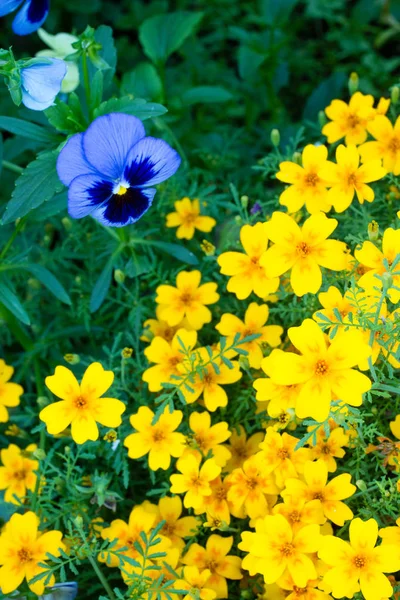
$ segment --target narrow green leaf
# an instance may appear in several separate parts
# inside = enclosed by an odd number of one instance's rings
[[[227,102],[233,98],[232,94],[224,88],[219,86],[198,86],[190,89],[183,93],[181,100],[184,105],[190,105],[198,103],[214,103]]]
[[[106,264],[101,273],[92,291],[90,302],[90,310],[92,313],[97,311],[99,309],[107,295],[111,283],[113,264],[113,256]]]
[[[66,304],[71,305],[71,301],[69,296],[63,286],[51,272],[43,266],[34,264],[30,264],[26,266],[27,270],[35,277],[57,298],[62,302]]]
[[[22,137],[46,143],[57,143],[59,140],[58,136],[53,132],[47,130],[39,125],[20,119],[12,117],[0,116],[0,129],[1,129]]]
[[[0,281],[0,301],[14,316],[28,326],[30,324],[30,320],[19,299],[14,293],[8,286],[4,281]]]
[[[148,244],[156,247],[170,255],[185,263],[193,265],[197,265],[198,261],[197,257],[190,251],[184,247],[177,244],[155,241],[149,241]]]

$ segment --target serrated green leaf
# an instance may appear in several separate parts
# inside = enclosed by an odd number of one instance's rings
[[[49,107],[44,113],[52,126],[59,131],[65,133],[76,133],[85,129],[85,123],[80,105],[77,113],[71,104],[71,96],[68,104],[57,99],[54,105]]]
[[[96,117],[114,112],[121,112],[135,116],[142,120],[160,116],[166,113],[167,109],[162,105],[154,103],[147,103],[144,99],[134,98],[130,96],[125,96],[121,98],[113,98],[102,103],[94,112],[95,119]]]
[[[7,205],[2,221],[4,224],[9,223],[27,214],[33,209],[48,201],[57,193],[61,192],[63,185],[60,181],[57,174],[56,168],[57,152],[47,152],[38,156],[34,161],[30,163],[16,181],[15,187],[11,199]]]
[[[0,302],[18,319],[25,324],[28,325],[30,324],[30,320],[19,299],[4,281],[0,281]]]
[[[29,219],[33,221],[42,221],[59,213],[67,209],[67,201],[68,193],[66,190],[56,195],[48,202],[43,203],[41,206],[33,210],[30,214]]]
[[[145,54],[156,64],[164,63],[171,54],[176,51],[191,34],[203,17],[203,13],[194,13],[182,11],[161,15],[156,15],[145,20],[140,27],[139,32],[139,38],[144,50]]]
[[[0,129],[1,129],[22,137],[34,140],[37,142],[50,143],[55,143],[59,142],[59,138],[54,132],[47,130],[39,125],[20,119],[12,117],[0,116]]]

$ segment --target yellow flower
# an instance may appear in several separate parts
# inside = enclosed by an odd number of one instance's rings
[[[277,325],[270,325],[266,326],[269,314],[269,309],[266,304],[260,305],[253,302],[247,308],[244,318],[244,322],[240,320],[237,316],[229,313],[223,314],[220,323],[216,325],[216,328],[222,336],[227,336],[227,346],[232,345],[235,335],[240,333],[240,339],[257,334],[259,337],[249,342],[240,345],[240,348],[248,352],[247,358],[252,368],[259,369],[263,357],[262,344],[267,344],[272,347],[280,345],[283,332],[283,328]]]
[[[0,358],[0,423],[7,422],[9,418],[9,414],[6,407],[14,407],[20,405],[20,397],[24,392],[23,387],[20,385],[9,381],[14,373],[14,368],[6,364],[4,360]]]
[[[360,590],[366,600],[384,600],[392,597],[393,589],[388,579],[384,574],[398,571],[400,567],[400,556],[395,545],[384,544],[375,548],[378,535],[378,524],[373,518],[366,521],[356,518],[351,522],[349,531],[350,543],[339,538],[328,535],[323,537],[322,545],[319,551],[319,557],[331,567],[324,577],[324,582],[332,591],[335,598],[341,598],[345,596],[351,598]]]
[[[182,560],[183,564],[190,566],[195,566],[201,571],[207,569],[212,573],[207,581],[207,586],[216,592],[216,598],[228,598],[228,594],[227,579],[236,580],[240,580],[243,576],[241,572],[241,559],[237,556],[230,555],[228,554],[233,544],[233,537],[223,537],[214,534],[208,538],[205,549],[196,543],[192,544]]]
[[[178,329],[182,327],[190,332],[191,329],[185,318],[181,325],[170,327],[168,323],[160,318],[160,306],[156,306],[156,319],[147,319],[143,324],[143,331],[140,340],[147,343],[151,342],[154,337],[161,337],[170,343]]]
[[[142,406],[135,415],[130,416],[130,423],[138,432],[131,434],[125,439],[124,445],[128,448],[128,454],[129,458],[138,459],[149,453],[149,468],[154,471],[160,468],[164,470],[169,468],[171,461],[171,456],[176,457],[181,456],[184,450],[185,438],[182,434],[175,431],[179,426],[182,420],[183,415],[181,411],[177,410],[170,413],[167,406],[163,413],[155,425],[152,424],[154,417],[154,413],[146,406]]]
[[[204,497],[211,495],[211,489],[210,482],[220,475],[221,469],[213,459],[207,459],[200,469],[201,458],[191,454],[181,458],[177,463],[177,469],[182,474],[174,474],[170,476],[171,484],[171,492],[175,494],[180,494],[185,493],[184,504],[185,508],[191,508],[200,509],[202,505]]]
[[[392,526],[383,528],[379,530],[379,535],[382,539],[382,544],[387,545],[392,545],[396,546],[397,550],[397,555],[400,556],[400,518],[398,518],[396,522],[396,526]]]
[[[8,594],[18,588],[25,578],[32,592],[38,595],[42,595],[45,587],[43,579],[29,585],[29,581],[47,569],[42,564],[47,560],[46,554],[49,553],[56,557],[60,556],[60,549],[65,550],[65,546],[62,542],[62,534],[59,530],[42,533],[38,531],[39,519],[33,512],[30,511],[22,515],[14,513],[2,531],[0,539],[0,574],[1,590],[3,594]],[[52,575],[46,585],[50,587],[54,585],[55,579]]]
[[[196,517],[190,516],[182,517],[182,501],[178,495],[173,497],[166,497],[160,498],[158,505],[160,520],[165,521],[160,533],[171,541],[172,545],[182,551],[185,546],[185,542],[182,538],[192,537],[196,534],[201,522]]]
[[[218,373],[215,369],[205,348],[201,348],[196,352],[197,360],[197,365],[201,370],[201,374],[197,372],[187,384],[190,388],[190,390],[183,386],[181,387],[181,391],[187,403],[194,403],[203,393],[204,403],[209,411],[214,412],[217,408],[227,406],[228,402],[228,396],[222,385],[231,384],[237,382],[242,376],[238,361],[231,361],[232,369],[225,365],[217,355],[213,357],[212,362],[217,365]]]
[[[400,117],[397,118],[394,127],[386,116],[377,116],[369,125],[368,130],[376,140],[368,141],[359,148],[360,154],[363,162],[374,160],[383,160],[383,166],[387,172],[391,172],[395,175],[400,175]]]
[[[229,459],[231,458],[231,454],[227,447],[220,445],[232,435],[228,428],[227,422],[221,422],[211,425],[211,417],[209,413],[205,411],[201,413],[197,412],[191,413],[189,419],[189,426],[192,433],[189,438],[189,447],[193,447],[194,450],[189,450],[185,451],[197,452],[197,448],[204,457],[211,455],[219,467],[224,467]]]
[[[332,204],[329,200],[327,189],[328,183],[321,174],[327,163],[328,152],[326,146],[316,146],[309,144],[304,149],[302,155],[302,167],[295,162],[285,161],[280,163],[279,167],[280,169],[276,176],[280,181],[290,184],[280,196],[279,200],[280,204],[287,207],[289,213],[294,213],[298,211],[305,205],[310,214],[321,211],[326,212],[330,210]]]
[[[0,466],[0,490],[6,490],[4,498],[5,502],[13,503],[18,505],[26,495],[28,490],[32,492],[35,488],[37,477],[35,473],[39,467],[39,462],[30,458],[32,453],[37,449],[36,444],[30,444],[25,450],[21,450],[18,446],[12,444],[7,448],[2,449],[0,453],[2,462],[4,466]]]
[[[270,512],[269,499],[271,506],[275,501],[279,489],[276,485],[272,476],[265,471],[259,461],[253,456],[246,461],[241,468],[234,469],[226,479],[229,486],[228,496],[228,500],[231,504],[231,513],[238,518],[243,518],[247,515],[252,519],[256,519],[262,517]]]
[[[326,325],[326,320],[320,317],[319,314],[326,316],[331,322],[337,323],[339,318],[335,315],[334,308],[338,311],[341,316],[343,321],[347,322],[346,318],[350,312],[354,313],[354,302],[352,303],[354,297],[351,290],[347,290],[343,296],[337,287],[331,285],[326,292],[322,292],[318,295],[318,299],[323,308],[316,311],[313,315],[314,320],[321,325]]]
[[[233,469],[242,467],[245,462],[259,450],[259,445],[264,438],[264,433],[260,432],[253,434],[248,438],[242,425],[237,425],[233,430],[227,447],[231,454],[232,455],[226,467],[226,471],[232,471]]]
[[[183,570],[183,579],[179,579],[174,583],[174,587],[179,590],[187,590],[189,594],[182,596],[182,600],[193,600],[193,598],[198,598],[201,600],[214,600],[216,597],[216,592],[208,587],[208,583],[211,573],[208,569],[201,571],[195,566],[186,566]]]
[[[322,213],[316,213],[307,219],[301,229],[292,217],[282,212],[274,212],[269,223],[269,235],[274,244],[262,257],[261,263],[265,268],[270,277],[277,277],[291,270],[290,282],[294,292],[298,296],[302,296],[307,293],[317,293],[322,284],[321,266],[336,271],[344,270],[347,265],[345,250],[346,246],[343,242],[327,239],[336,228],[338,223],[336,219],[329,219]]]
[[[373,107],[374,99],[371,95],[364,95],[359,92],[355,92],[352,96],[348,104],[341,100],[335,99],[331,103],[325,110],[326,115],[332,121],[323,127],[322,134],[326,135],[329,143],[334,143],[344,137],[346,145],[352,144],[357,145],[362,144],[367,138],[367,128],[371,121],[375,116],[376,112]]]
[[[265,439],[260,445],[261,452],[256,455],[258,461],[261,469],[266,473],[274,473],[276,482],[278,487],[282,488],[286,479],[296,477],[303,472],[305,462],[311,458],[311,453],[309,449],[302,448],[294,450],[299,440],[285,432],[281,434],[270,428],[267,431]]]
[[[285,592],[291,592],[286,595],[285,593],[285,600],[332,600],[331,596],[317,589],[320,584],[320,579],[309,580],[304,587],[295,586],[293,579],[288,572],[279,579],[279,584]]]
[[[279,514],[283,515],[290,525],[295,533],[307,525],[314,524],[320,525],[324,524],[326,520],[322,508],[321,503],[317,500],[312,500],[308,501],[304,498],[285,496],[283,502],[275,505],[272,510],[273,514]]]
[[[178,380],[173,378],[180,375],[179,365],[183,363],[187,357],[184,348],[189,354],[197,342],[197,335],[196,331],[188,331],[184,329],[179,329],[174,335],[170,343],[162,337],[154,337],[150,345],[145,349],[144,354],[149,361],[156,364],[150,367],[143,373],[142,378],[148,384],[150,392],[157,392],[161,390],[164,383],[178,383]]]
[[[332,204],[336,212],[340,213],[344,211],[349,207],[353,200],[355,194],[361,205],[364,201],[371,202],[374,200],[374,192],[372,188],[366,184],[383,178],[387,172],[382,166],[381,159],[369,160],[360,166],[360,156],[356,146],[349,146],[339,145],[336,151],[336,158],[337,164],[327,161],[321,170],[321,176],[329,183],[328,200],[331,206]]]
[[[279,417],[282,413],[294,408],[301,389],[301,385],[279,385],[275,383],[270,379],[266,378],[258,378],[253,383],[254,388],[257,390],[256,399],[264,409],[264,403],[268,403],[266,408],[268,415],[274,418]],[[268,357],[261,362],[261,368],[266,372],[269,362]]]
[[[301,418],[311,417],[320,422],[325,421],[329,416],[331,401],[336,398],[352,406],[360,406],[362,402],[362,394],[371,389],[371,382],[368,377],[352,368],[362,360],[368,357],[370,353],[370,349],[359,332],[355,331],[348,331],[336,336],[329,346],[327,338],[316,323],[310,319],[305,319],[301,326],[289,328],[288,335],[293,345],[298,349],[301,355],[275,349],[264,362],[263,367],[274,383],[282,385],[303,384],[296,402],[296,415]]]
[[[334,428],[327,438],[323,425],[318,430],[316,436],[316,444],[313,443],[313,438],[311,438],[311,443],[312,459],[319,459],[325,462],[329,472],[335,472],[337,468],[335,458],[342,458],[345,454],[343,447],[349,445],[349,435],[344,432],[343,428],[339,427]]]
[[[82,444],[88,440],[97,440],[99,436],[97,422],[107,427],[112,428],[118,427],[122,422],[121,415],[126,409],[125,404],[118,399],[101,397],[113,383],[114,375],[112,371],[105,371],[100,363],[94,362],[86,370],[80,385],[71,370],[61,366],[56,367],[54,375],[46,378],[45,383],[52,393],[63,400],[49,405],[42,410],[39,415],[40,419],[46,423],[48,433],[55,435],[61,433],[70,425],[72,438],[77,444]]]
[[[259,573],[263,575],[265,583],[270,584],[274,583],[287,573],[291,575],[296,586],[304,588],[309,580],[317,579],[317,574],[314,564],[310,555],[316,552],[321,544],[320,527],[315,524],[308,525],[294,533],[288,521],[281,514],[265,517],[257,522],[255,533],[246,532],[242,533],[242,541],[238,548],[250,553],[243,559],[243,568],[249,571],[251,576]]]
[[[161,319],[166,321],[171,326],[176,326],[186,317],[189,324],[193,329],[198,330],[202,328],[205,323],[209,323],[212,317],[211,312],[206,305],[213,304],[219,300],[219,294],[216,292],[218,284],[210,282],[200,286],[201,276],[200,271],[194,271],[190,272],[182,271],[177,275],[176,282],[176,287],[168,285],[161,285],[157,287],[156,292],[157,294],[156,301],[160,306],[159,314]]]
[[[363,266],[368,268],[367,272],[359,279],[358,284],[367,291],[374,293],[374,288],[382,289],[382,281],[375,276],[377,275],[382,276],[387,270],[384,263],[385,258],[390,268],[400,253],[400,229],[396,230],[389,228],[384,231],[382,242],[382,251],[369,241],[365,241],[360,249],[355,251],[355,257]],[[388,290],[389,299],[396,304],[400,299],[400,290],[396,289],[400,287],[400,263],[398,263],[392,275],[393,285]]]
[[[210,482],[211,490],[211,495],[204,497],[203,505],[198,513],[206,511],[206,515],[214,524],[218,522],[218,529],[222,524],[229,525],[230,523],[230,507],[228,502],[229,482],[227,478],[223,481],[220,476]]]
[[[203,232],[210,232],[216,224],[216,220],[208,216],[200,216],[200,203],[198,199],[191,200],[186,197],[181,200],[174,203],[176,211],[168,214],[167,219],[166,226],[170,228],[173,227],[178,227],[176,234],[177,239],[185,239],[189,240],[193,238],[196,229]]]
[[[390,426],[391,431],[396,438],[400,440],[400,415],[397,415],[394,421],[390,422],[389,426]]]
[[[269,294],[273,293],[279,288],[279,278],[270,278],[267,274],[266,268],[261,264],[261,260],[266,252],[268,244],[268,235],[269,227],[267,223],[257,223],[252,226],[247,224],[242,227],[240,231],[240,240],[245,253],[237,252],[227,252],[220,255],[218,261],[222,274],[230,276],[227,286],[227,290],[234,293],[239,300],[245,299],[253,292],[259,297],[263,299]]]
[[[146,511],[142,506],[135,506],[130,513],[128,524],[120,519],[113,520],[109,527],[103,529],[101,533],[102,538],[111,542],[116,541],[113,550],[126,549],[120,552],[121,554],[137,561],[143,561],[142,555],[135,546],[136,542],[141,548],[145,547],[141,534],[150,534],[152,528],[154,527],[157,515],[153,512]],[[98,558],[100,562],[104,562],[110,567],[114,567],[119,566],[120,562],[118,558],[114,553],[110,553],[106,550],[100,554]],[[162,552],[169,548],[171,544],[170,540],[158,534],[159,541],[151,547],[153,553]]]
[[[328,483],[328,470],[326,465],[323,461],[319,460],[315,462],[310,461],[306,463],[303,476],[304,480],[296,479],[286,479],[286,489],[281,493],[283,498],[288,497],[292,498],[303,499],[307,502],[315,500],[319,502],[323,510],[325,517],[337,525],[343,526],[345,521],[352,519],[353,514],[349,507],[341,501],[351,496],[356,492],[356,487],[351,483],[351,475],[346,473],[340,475],[334,478]]]

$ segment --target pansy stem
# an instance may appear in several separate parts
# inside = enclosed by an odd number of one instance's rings
[[[90,122],[92,119],[91,96],[90,85],[88,63],[86,52],[82,53],[82,69],[83,73],[84,83],[85,94],[88,112],[89,120]]]
[[[90,564],[91,562],[92,567],[107,593],[110,600],[116,600],[115,596],[107,580],[104,576],[100,569],[95,560],[92,556],[89,555],[88,557]]]
[[[2,166],[7,169],[16,173],[21,174],[24,170],[22,167],[6,160],[2,160]]]

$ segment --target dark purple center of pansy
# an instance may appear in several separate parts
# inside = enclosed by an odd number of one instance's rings
[[[113,193],[114,187],[112,182],[103,181],[89,189],[89,193],[93,206],[99,206],[106,202],[107,206],[104,212],[104,217],[112,223],[118,223],[123,224],[131,220],[137,221],[146,211],[149,208],[150,202],[149,198],[139,189],[131,187],[126,188],[123,194],[119,193]]]
[[[27,12],[27,18],[31,23],[35,23],[41,21],[49,10],[49,0],[32,0]]]
[[[154,168],[154,163],[152,162],[150,157],[146,157],[140,162],[133,162],[125,167],[124,174],[123,178],[131,184],[131,185],[136,187],[145,185],[147,181],[154,177],[157,173]]]

